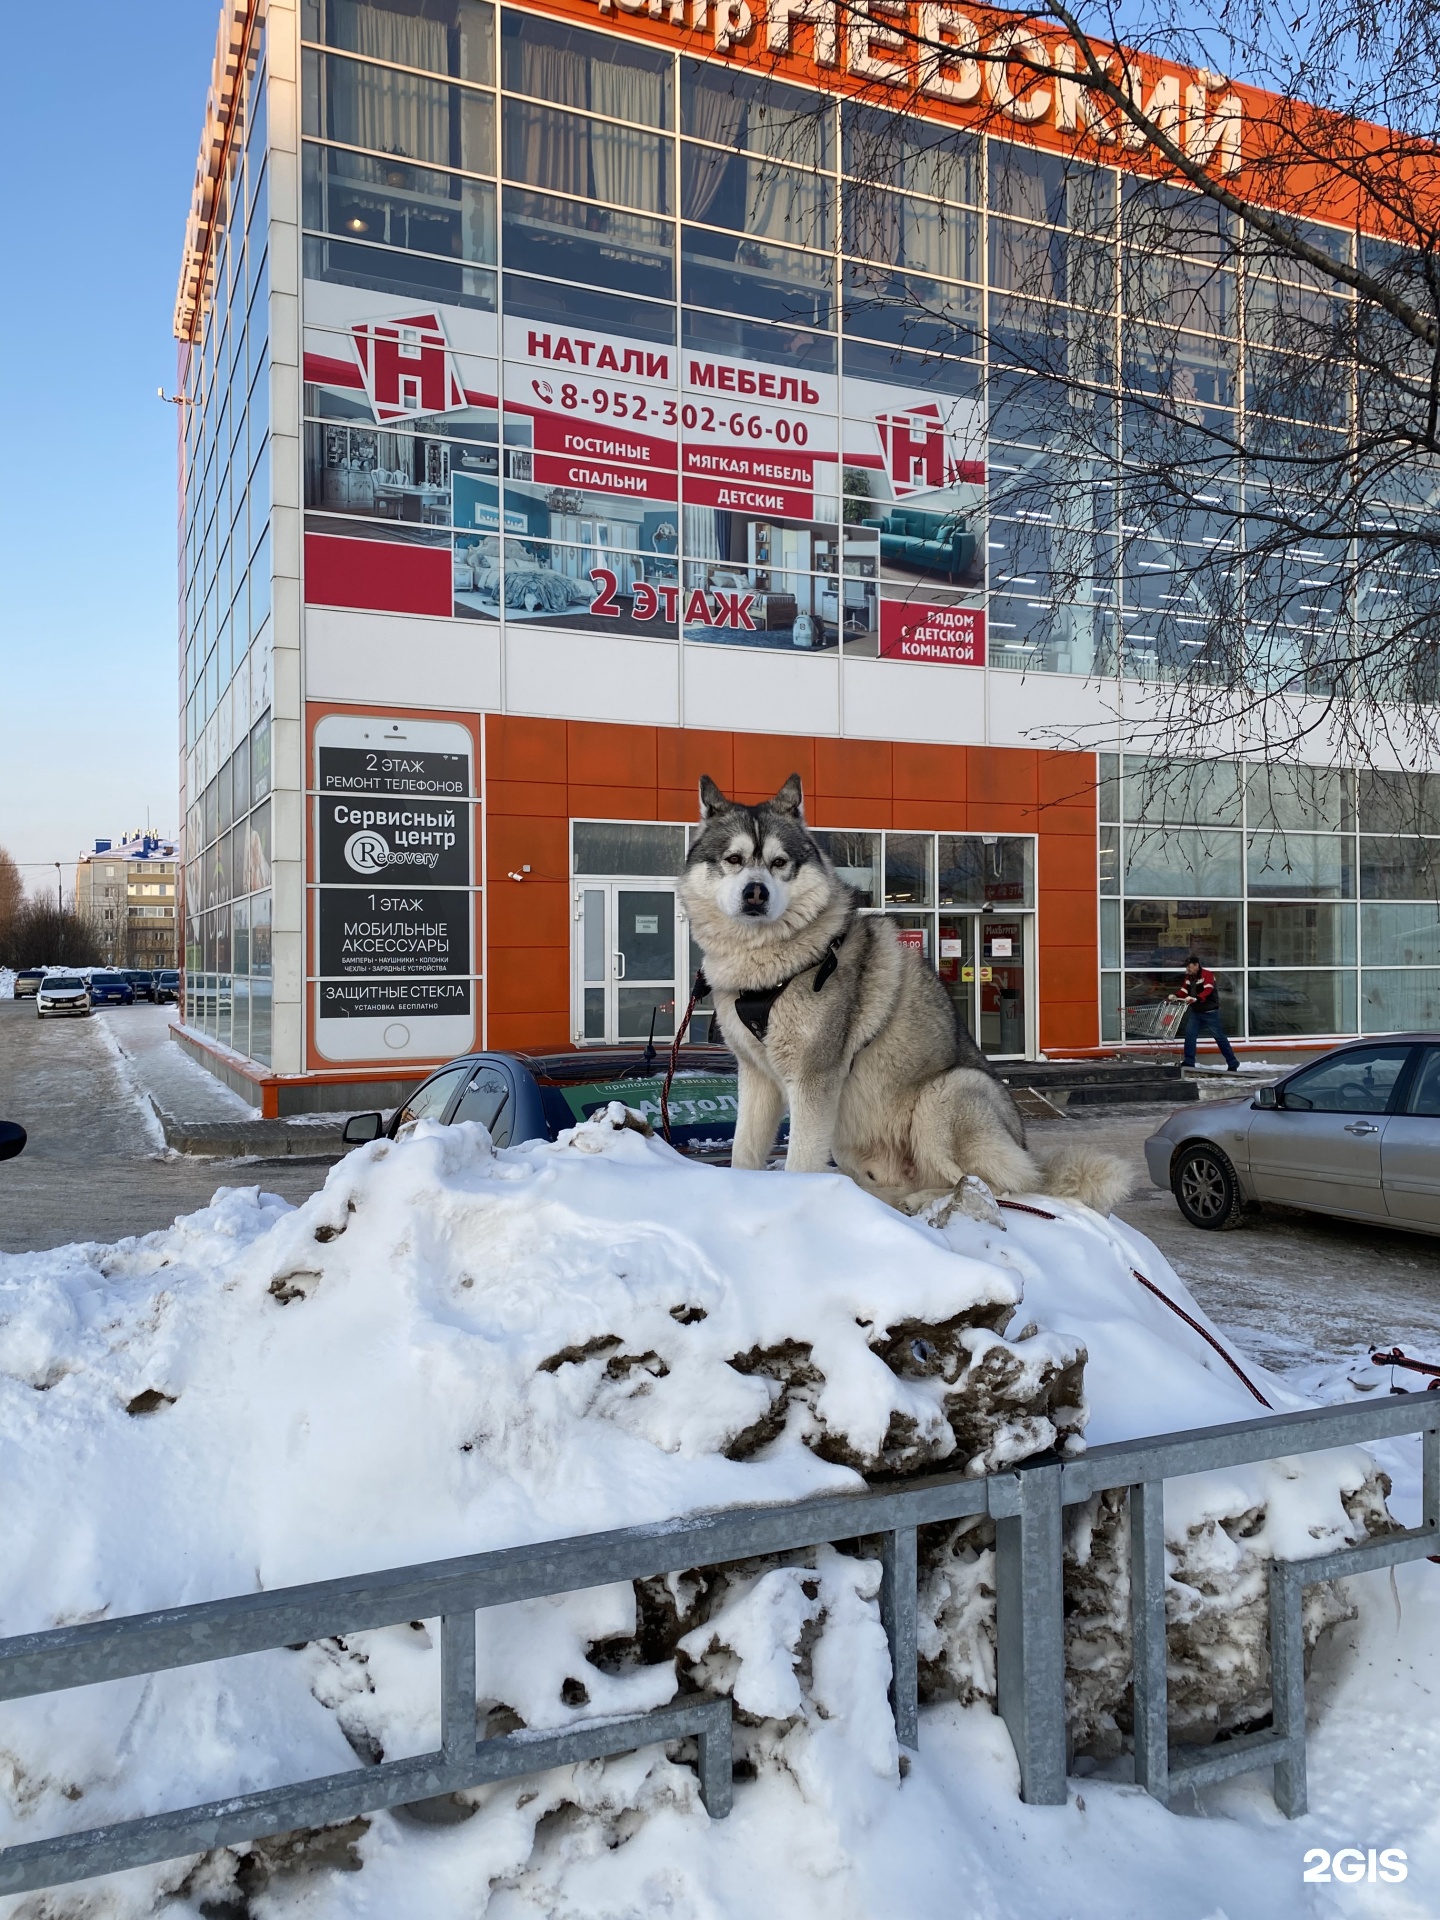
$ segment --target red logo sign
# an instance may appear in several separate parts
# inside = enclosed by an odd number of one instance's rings
[[[357,324],[352,329],[364,387],[377,423],[387,423],[410,416],[441,414],[464,409],[468,403],[438,315],[432,312]]]
[[[937,489],[963,482],[985,484],[984,462],[962,458],[964,448],[959,436],[947,433],[937,403],[924,403],[914,408],[878,417],[877,424],[891,481],[897,494]]]
[[[880,656],[885,657],[982,667],[985,662],[985,614],[980,608],[949,605],[941,606],[908,602],[882,601],[880,611]]]

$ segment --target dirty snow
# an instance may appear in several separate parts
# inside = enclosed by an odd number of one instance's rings
[[[602,1118],[553,1145],[494,1152],[480,1127],[434,1128],[353,1153],[302,1208],[246,1188],[146,1239],[0,1258],[0,1465],[6,1490],[0,1629],[4,1634],[727,1505],[857,1487],[856,1464],[991,1466],[1036,1450],[1243,1417],[1256,1403],[1207,1345],[1129,1278],[1132,1264],[1202,1320],[1184,1287],[1144,1236],[1073,1207],[934,1228],[889,1212],[841,1178],[707,1169]],[[1426,1913],[1440,1860],[1440,1569],[1349,1583],[1359,1613],[1320,1644],[1312,1686],[1314,1814],[1283,1823],[1258,1777],[1209,1792],[1203,1822],[1165,1811],[1103,1771],[1074,1785],[1067,1809],[1023,1808],[1007,1735],[990,1710],[983,1543],[962,1541],[932,1576],[931,1663],[963,1681],[922,1715],[921,1753],[902,1774],[888,1711],[876,1565],[827,1549],[718,1576],[693,1627],[694,1591],[673,1580],[676,1655],[647,1661],[630,1586],[567,1595],[483,1616],[478,1661],[481,1729],[644,1709],[674,1697],[679,1678],[732,1691],[742,1772],[730,1821],[709,1823],[688,1768],[655,1750],[475,1793],[472,1816],[443,1829],[385,1815],[313,1846],[238,1849],[0,1906],[29,1920],[166,1914],[532,1920],[537,1916],[948,1916],[965,1909],[1015,1920],[1066,1916]],[[438,1658],[434,1622],[0,1707],[0,1845],[435,1746]],[[1173,1619],[1196,1618],[1242,1670],[1257,1568],[1266,1554],[1315,1554],[1357,1534],[1370,1460],[1351,1450],[1170,1484]],[[1353,1843],[1410,1849],[1408,1885],[1321,1891],[1300,1883],[1304,1847]],[[1084,1624],[1105,1677],[1109,1528],[1097,1513],[1071,1539],[1074,1568],[1099,1570]],[[1204,1691],[1204,1653],[1180,1651],[1187,1681]],[[1297,1397],[1250,1368],[1277,1407]],[[1100,1732],[1114,1685],[1088,1704]]]

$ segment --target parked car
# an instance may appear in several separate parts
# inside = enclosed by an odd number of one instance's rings
[[[47,974],[41,983],[36,996],[37,1016],[42,1018],[48,1015],[90,1015],[92,1011],[91,985],[88,979],[81,975],[58,972]]]
[[[46,975],[46,969],[37,967],[24,969],[17,972],[13,987],[13,998],[34,997]]]
[[[154,972],[151,998],[157,1003],[172,1003],[178,1001],[180,986],[180,975],[178,970],[165,969]]]
[[[96,968],[89,974],[92,1005],[113,1004],[133,1004],[136,996],[134,988],[120,971]]]
[[[1144,1145],[1151,1181],[1171,1189],[1185,1218],[1197,1227],[1213,1230],[1238,1226],[1247,1207],[1267,1201],[1425,1233],[1440,1233],[1440,1033],[1384,1036],[1345,1044],[1242,1100],[1206,1103],[1175,1113]]]
[[[641,1113],[658,1132],[661,1128],[660,1096],[667,1062],[665,1051],[610,1047],[591,1051],[536,1054],[480,1052],[452,1061],[429,1076],[387,1120],[379,1113],[352,1115],[342,1133],[352,1146],[382,1137],[401,1138],[423,1117],[447,1124],[478,1119],[488,1127],[497,1146],[554,1138],[615,1100]],[[668,1100],[673,1144],[709,1158],[728,1160],[738,1111],[737,1065],[733,1054],[719,1045],[685,1045]]]
[[[135,999],[153,1000],[155,975],[151,970],[128,968],[118,970],[122,978],[130,984],[134,992]]]

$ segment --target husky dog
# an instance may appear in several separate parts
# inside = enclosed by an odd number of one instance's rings
[[[1123,1163],[1084,1148],[1063,1150],[1041,1166],[1027,1150],[1023,1121],[1011,1097],[957,1021],[944,985],[911,948],[899,945],[890,919],[856,912],[855,900],[805,826],[800,778],[792,774],[772,800],[754,808],[729,800],[707,775],[700,781],[701,826],[680,879],[680,895],[701,949],[723,1036],[739,1062],[739,1110],[732,1162],[738,1168],[763,1168],[786,1107],[791,1115],[786,1170],[823,1171],[831,1162],[888,1203],[909,1211],[980,1181],[996,1192],[1053,1192],[1108,1212],[1131,1184]]]

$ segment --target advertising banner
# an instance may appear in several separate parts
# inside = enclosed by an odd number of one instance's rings
[[[313,751],[314,867],[308,974],[315,984],[313,1043],[318,1060],[336,1062],[441,1057],[462,1051],[474,1041],[473,735],[458,722],[334,712],[317,721]]]
[[[582,324],[495,316],[437,304],[423,311],[360,290],[326,286],[314,302],[307,282],[307,375],[315,401],[365,423],[307,425],[307,578],[342,604],[396,605],[459,618],[777,649],[844,649],[860,657],[975,665],[984,663],[986,415],[977,397],[813,370],[787,354],[788,330],[748,327],[733,354],[607,333]],[[370,559],[350,547],[361,515],[372,517]],[[394,877],[425,878],[413,861]]]
[[[403,1039],[376,1043],[360,1032],[355,1049],[328,1056],[352,1059],[383,1058],[412,1052],[429,1059],[453,1051],[452,1042],[431,1030],[438,1021],[460,1018],[470,1023],[473,1016],[472,984],[467,980],[416,982],[388,979],[363,979],[354,981],[322,980],[319,984],[319,1017],[325,1022],[340,1020],[356,1023],[383,1020],[390,1026],[416,1018],[424,1024],[413,1036],[407,1029]],[[389,1054],[381,1053],[381,1044],[389,1048]]]
[[[323,884],[383,879],[391,884],[421,881],[442,885],[468,886],[470,877],[470,811],[467,805],[360,797],[322,798],[319,804],[319,879]]]
[[[382,974],[406,977],[468,975],[471,970],[471,916],[469,893],[327,887],[319,892],[319,969],[322,976],[355,977]]]
[[[886,599],[880,603],[880,657],[982,667],[985,662],[985,618],[983,610],[974,606],[934,604],[915,600],[898,601]]]

